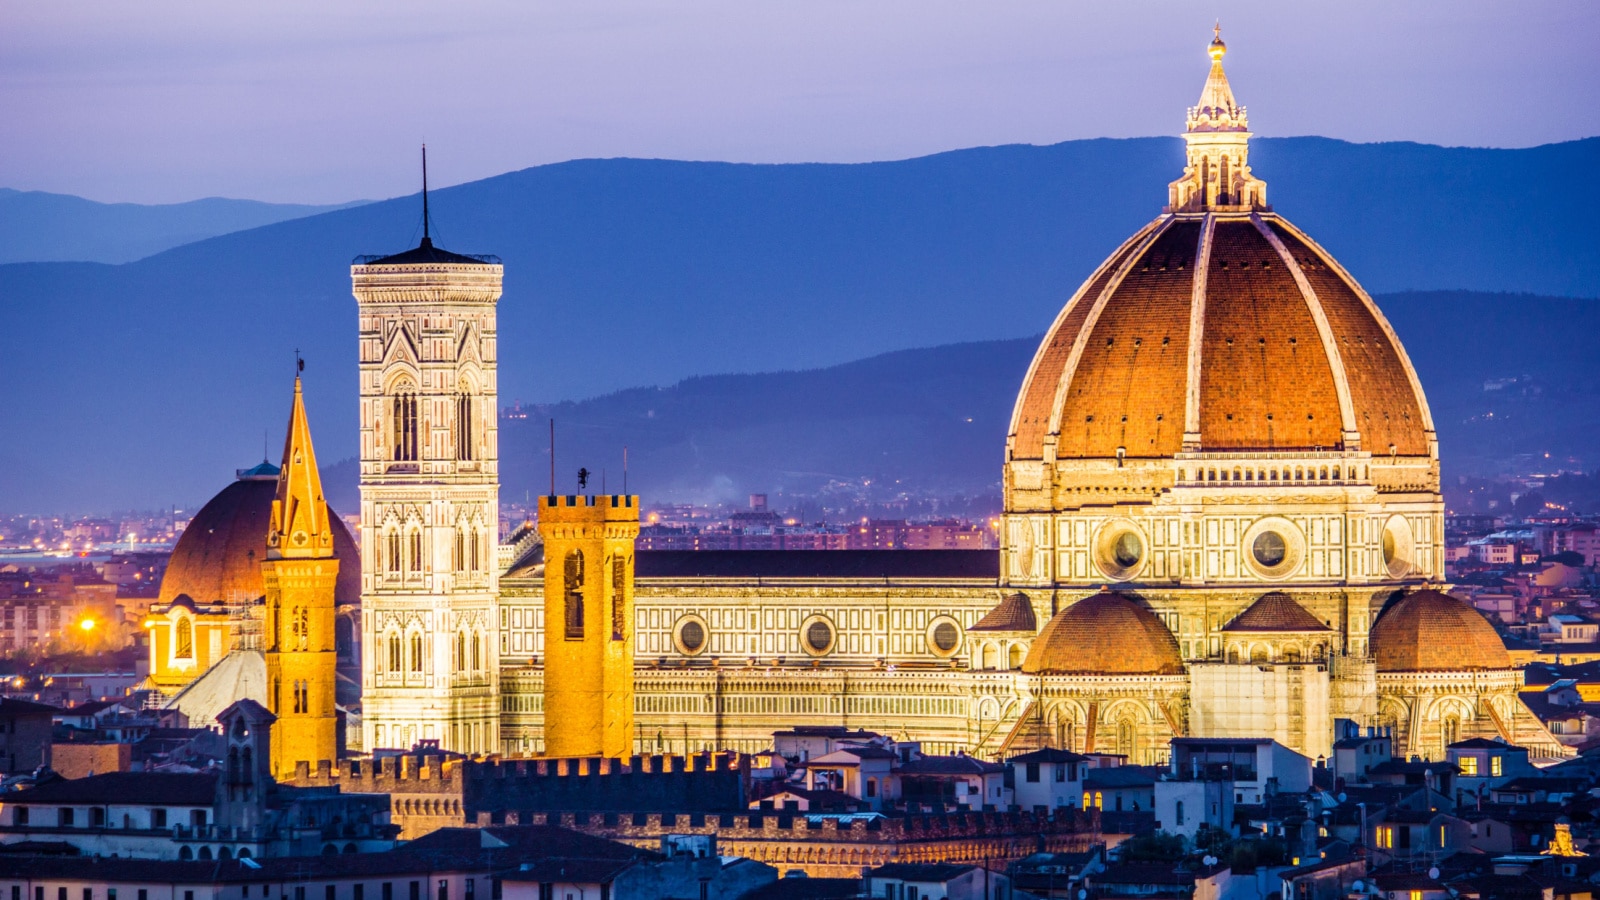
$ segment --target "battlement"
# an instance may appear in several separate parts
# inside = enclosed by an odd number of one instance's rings
[[[373,760],[345,760],[336,764],[326,760],[318,761],[314,770],[306,761],[297,762],[293,778],[287,782],[300,787],[337,787],[346,792],[359,793],[459,793],[461,789],[460,767],[469,761],[429,755],[421,757],[407,755]]]
[[[304,761],[297,763],[291,784],[301,787],[336,787],[350,793],[455,794],[475,809],[511,809],[506,800],[532,801],[534,808],[580,808],[609,809],[630,801],[635,805],[657,798],[702,809],[709,803],[742,803],[753,758],[734,752],[696,754],[688,757],[671,755],[633,756],[627,761],[597,757],[476,760],[409,755],[372,760],[319,761],[314,769]],[[546,805],[542,799],[563,803]]]
[[[655,838],[667,834],[693,834],[717,836],[718,840],[792,840],[890,844],[1013,836],[1099,834],[1098,812],[1062,809],[1049,816],[1029,812],[973,812],[901,816],[856,813],[844,814],[781,812],[697,813],[620,812],[541,812],[508,810],[502,813],[478,812],[476,826],[555,825],[624,841]]]
[[[538,516],[541,525],[558,524],[594,524],[604,522],[622,522],[637,523],[639,519],[639,499],[637,495],[625,494],[621,495],[545,495],[540,498]]]

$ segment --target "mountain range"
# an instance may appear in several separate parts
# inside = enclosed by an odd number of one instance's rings
[[[998,497],[1004,441],[1016,393],[1040,339],[1035,337],[892,352],[842,365],[805,371],[695,377],[664,388],[637,388],[587,400],[514,408],[502,418],[500,431],[502,496],[517,501],[549,490],[548,421],[556,420],[557,489],[575,491],[574,473],[583,466],[614,491],[620,487],[623,445],[629,448],[630,487],[659,502],[741,502],[747,493],[817,496],[883,501],[903,490],[922,496]],[[1446,479],[1511,470],[1592,469],[1600,465],[1600,364],[1594,337],[1600,334],[1600,303],[1579,299],[1464,292],[1416,292],[1376,297],[1398,333],[1425,387],[1439,436]],[[343,510],[357,508],[357,467],[350,463],[334,467],[327,478],[330,501]]]
[[[220,235],[361,204],[367,201],[333,205],[275,204],[249,200],[210,198],[175,204],[102,203],[70,195],[0,188],[0,262],[73,261],[120,263],[133,261],[177,246]]]
[[[576,161],[515,172],[433,193],[434,240],[453,251],[498,253],[506,262],[506,294],[500,305],[500,405],[595,398],[587,410],[624,409],[637,385],[676,385],[664,393],[696,397],[705,374],[821,370],[862,359],[786,396],[808,402],[864,403],[886,352],[966,342],[950,362],[924,361],[946,377],[905,387],[929,392],[918,405],[895,399],[888,410],[972,418],[974,466],[960,463],[962,436],[884,428],[885,416],[862,416],[829,447],[806,418],[770,381],[728,382],[734,396],[697,400],[703,419],[674,419],[685,460],[710,460],[708,449],[736,431],[725,459],[698,471],[678,462],[650,469],[648,444],[665,454],[671,437],[616,412],[607,452],[627,443],[640,460],[636,490],[709,490],[692,484],[769,484],[790,471],[859,477],[873,445],[879,462],[902,452],[949,485],[996,477],[1004,423],[1030,349],[1020,336],[1038,334],[1089,270],[1158,209],[1183,159],[1178,141],[1154,138],[970,149],[910,160],[853,165],[753,165],[621,159]],[[335,461],[355,453],[355,324],[347,268],[353,255],[414,246],[421,229],[418,198],[397,198],[210,238],[123,265],[33,262],[0,266],[0,365],[10,381],[8,438],[0,441],[0,508],[62,510],[198,502],[281,438],[296,348],[308,358],[307,393],[320,458]],[[1600,138],[1513,151],[1290,138],[1255,140],[1252,162],[1276,208],[1311,233],[1374,292],[1469,290],[1577,298],[1600,296],[1600,243],[1581,188],[1600,159]],[[1442,384],[1530,374],[1554,358],[1576,366],[1547,384],[1592,383],[1590,344],[1589,300],[1459,296],[1417,302],[1420,319],[1405,325],[1406,298],[1382,298],[1438,405]],[[534,453],[506,427],[507,492],[517,489],[516,466]],[[1511,340],[1525,326],[1543,339]],[[1568,444],[1589,439],[1575,424]],[[1422,364],[1434,347],[1442,366]],[[873,477],[901,477],[888,465]]]

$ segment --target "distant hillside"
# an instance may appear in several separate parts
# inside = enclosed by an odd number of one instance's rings
[[[127,203],[101,203],[70,195],[0,188],[0,263],[66,261],[121,263],[136,260],[170,248],[220,235],[356,205],[366,202],[324,206],[262,203],[258,201],[212,198],[176,204],[146,205]]]
[[[815,493],[837,482],[875,482],[877,496],[891,496],[901,488],[944,495],[998,494],[1004,438],[1014,397],[1039,341],[1038,337],[895,352],[839,366],[807,371],[691,378],[670,387],[632,389],[589,400],[527,408],[527,418],[501,421],[502,495],[516,499],[548,490],[547,418],[556,418],[559,489],[573,491],[573,472],[584,465],[619,489],[622,445],[630,446],[630,488],[657,502],[739,500],[750,491]],[[1440,436],[1446,481],[1518,464],[1524,470],[1600,467],[1600,302],[1531,296],[1443,292],[1379,297],[1423,381]],[[330,467],[328,490],[336,509],[358,509],[355,465]]]
[[[637,385],[665,385],[706,373],[816,369],[906,348],[1009,339],[1043,330],[1081,280],[1126,236],[1157,213],[1182,157],[1175,139],[1138,139],[972,149],[905,161],[856,165],[746,165],[617,159],[547,165],[440,191],[435,196],[435,236],[450,250],[497,253],[507,261],[506,294],[500,305],[501,402],[593,397]],[[125,266],[31,263],[0,266],[0,369],[19,390],[7,399],[9,421],[27,424],[0,445],[0,499],[19,509],[69,509],[204,499],[233,468],[258,459],[264,430],[276,441],[287,411],[287,384],[296,347],[308,356],[307,395],[321,457],[334,460],[355,455],[355,314],[347,268],[354,254],[401,249],[417,239],[420,204],[407,197],[290,221],[189,244]],[[1582,187],[1600,162],[1600,139],[1521,150],[1486,150],[1299,139],[1259,140],[1253,160],[1276,206],[1330,249],[1373,291],[1460,288],[1600,296],[1600,241]],[[1522,300],[1489,300],[1472,322],[1491,337]],[[1423,323],[1409,332],[1413,354],[1442,343],[1455,326]],[[1007,416],[1018,379],[996,375],[991,423]],[[765,441],[776,461],[795,444],[795,427],[776,422]],[[924,441],[917,452],[937,471],[945,447]],[[782,470],[833,471],[828,463],[790,460]],[[1461,309],[1441,303],[1432,314],[1459,318]],[[1560,341],[1587,338],[1558,325]]]

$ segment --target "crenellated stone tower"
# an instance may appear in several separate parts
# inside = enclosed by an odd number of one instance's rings
[[[333,762],[339,758],[335,704],[336,658],[334,624],[336,583],[341,560],[335,557],[333,524],[328,514],[303,403],[301,381],[297,375],[290,418],[267,539],[266,559],[262,562],[265,602],[263,629],[269,713],[278,719],[270,737],[272,767],[277,778],[292,775],[296,762]]]
[[[597,756],[625,759],[634,753],[634,548],[639,529],[638,499],[635,495],[550,496],[539,501],[539,528],[545,549],[544,582],[545,661],[544,674],[545,753],[550,757]]]
[[[434,246],[426,230],[419,247],[393,256],[359,258],[352,267],[353,293],[359,304],[364,736],[366,748],[409,748],[421,741],[437,741],[441,748],[469,754],[499,751],[498,573],[495,563],[498,523],[496,363],[496,303],[501,295],[503,270],[497,258],[450,253]]]

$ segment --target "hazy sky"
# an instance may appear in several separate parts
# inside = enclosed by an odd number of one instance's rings
[[[897,158],[974,145],[1176,133],[1202,85],[1211,20],[1222,18],[1230,75],[1257,133],[1512,147],[1600,135],[1600,4],[1593,0],[1260,2],[963,2],[852,0],[621,3],[571,2],[457,2],[7,0],[0,4],[0,186],[74,193],[101,200],[168,202],[217,195],[310,203],[393,196],[414,190],[416,145],[426,139],[436,180],[443,185],[574,157],[635,156],[752,161],[854,161]]]

